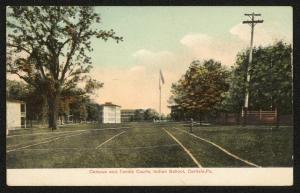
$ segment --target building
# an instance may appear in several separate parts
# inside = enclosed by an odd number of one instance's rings
[[[100,109],[99,111],[100,115],[99,120],[100,123],[121,123],[121,106],[116,105],[111,103],[112,102],[107,102],[104,104],[100,105]]]
[[[121,121],[123,122],[127,122],[134,121],[134,117],[135,115],[136,109],[122,109],[121,112]]]
[[[7,135],[10,129],[11,130],[23,128],[26,128],[26,106],[25,102],[18,100],[11,99],[7,99],[6,102],[6,123]]]
[[[186,117],[185,114],[184,110],[178,105],[170,105],[172,106],[168,106],[171,110],[170,115],[172,120],[177,121],[181,121],[186,119],[186,118],[190,119],[191,118],[190,116]]]

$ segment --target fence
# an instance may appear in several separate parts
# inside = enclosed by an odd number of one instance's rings
[[[273,111],[261,111],[263,110],[255,111],[248,111],[246,116],[247,122],[247,123],[252,124],[277,124],[277,111],[276,109]],[[244,116],[242,113],[242,117]]]
[[[277,114],[277,110],[269,111],[257,110],[259,111],[248,111],[247,114],[247,118],[246,123],[252,125],[250,124],[256,125],[254,124],[269,125],[276,125],[278,120],[278,125],[292,125],[293,123],[293,116],[292,114],[284,115],[279,115]],[[220,113],[210,122],[213,122],[219,124],[241,124],[243,120],[243,114],[235,113]]]

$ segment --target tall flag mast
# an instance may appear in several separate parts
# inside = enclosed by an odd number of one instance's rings
[[[164,84],[165,83],[163,75],[161,70],[160,68],[159,75],[159,109],[160,119],[161,117],[161,84]]]

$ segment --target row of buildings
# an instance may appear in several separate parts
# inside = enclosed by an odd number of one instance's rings
[[[135,114],[136,109],[127,109],[121,110],[121,106],[113,104],[109,102],[106,103],[101,105],[100,104],[99,115],[99,122],[102,123],[116,123],[127,122],[132,121]],[[22,101],[18,100],[11,99],[7,99],[6,102],[6,115],[7,119],[6,124],[6,129],[8,130],[12,130],[20,128],[26,128],[26,103]]]
[[[135,113],[136,109],[121,109],[121,106],[113,104],[109,102],[106,103],[101,105],[100,104],[99,117],[99,122],[102,123],[114,123],[129,122],[133,120]]]

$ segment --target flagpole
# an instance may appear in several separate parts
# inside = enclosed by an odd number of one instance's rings
[[[161,78],[159,73],[159,117],[161,121]]]

